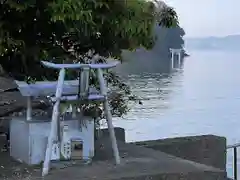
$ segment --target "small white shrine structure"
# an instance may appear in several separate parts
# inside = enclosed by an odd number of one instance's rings
[[[178,56],[177,63],[178,61],[177,67],[180,67],[181,65],[181,60],[182,56],[181,58],[182,50],[183,49],[176,49],[170,48],[171,56],[171,68],[173,69],[175,66],[174,67],[175,63],[175,58],[174,58],[176,54]]]
[[[112,116],[110,112],[107,96],[107,89],[103,75],[102,69],[107,69],[115,67],[118,63],[116,60],[109,63],[95,64],[55,64],[50,62],[42,61],[42,64],[46,67],[59,70],[59,74],[58,81],[49,81],[37,82],[33,84],[28,84],[25,82],[16,81],[20,92],[27,100],[27,111],[25,116],[19,117],[15,117],[11,120],[10,129],[10,155],[17,160],[30,164],[38,164],[44,161],[42,175],[44,176],[48,174],[50,164],[51,160],[63,160],[79,159],[90,160],[94,155],[94,121],[89,117],[84,117],[81,112],[77,113],[76,108],[73,114],[64,116],[61,120],[59,106],[63,103],[81,103],[93,101],[102,101],[107,122],[116,164],[120,164],[120,160],[114,129],[112,122]],[[32,116],[32,108],[31,103],[32,99],[37,97],[48,97],[53,104],[52,117],[44,116],[36,117]],[[89,87],[90,70],[93,71],[98,79],[100,86],[100,92],[93,88]],[[64,80],[65,78],[65,73],[67,69],[79,71],[79,77],[77,80],[69,81]]]

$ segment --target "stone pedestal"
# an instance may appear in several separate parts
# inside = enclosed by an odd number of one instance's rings
[[[47,143],[47,139],[50,133],[50,117],[42,117],[34,118],[30,121],[28,121],[23,117],[15,117],[11,120],[10,127],[10,155],[15,159],[19,161],[24,162],[31,165],[38,164],[44,161]],[[87,160],[91,159],[94,155],[94,121],[89,119],[85,119],[84,124],[79,129],[79,120],[74,119],[70,116],[64,119],[61,123],[60,127],[67,126],[67,131],[61,134],[61,140],[68,144],[70,148],[70,154],[69,159],[80,159]],[[58,160],[62,159],[61,155],[55,153],[53,148],[52,153],[52,160]],[[58,149],[64,146],[58,145]]]

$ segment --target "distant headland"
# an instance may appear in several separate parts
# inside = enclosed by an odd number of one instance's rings
[[[213,36],[201,38],[186,38],[185,41],[185,47],[188,49],[208,50],[240,50],[240,34],[238,35],[230,35],[221,37],[217,37]]]

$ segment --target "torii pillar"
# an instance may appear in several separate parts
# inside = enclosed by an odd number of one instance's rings
[[[170,48],[171,56],[171,65],[173,69],[174,67],[174,57],[176,53],[178,56],[178,68],[181,64],[181,55],[182,49],[176,49]]]

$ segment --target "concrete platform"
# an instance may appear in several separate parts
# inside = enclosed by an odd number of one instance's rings
[[[88,165],[84,165],[80,163],[76,162],[68,166],[55,166],[47,177],[43,178],[46,180],[64,180],[68,179],[73,180],[90,180],[94,179],[101,180],[144,180],[148,179],[157,180],[226,180],[226,174],[224,171],[208,166],[181,159],[152,149],[141,147],[131,144],[119,143],[120,154],[122,158],[122,164],[118,166],[115,166],[111,156],[112,155],[108,139],[104,139],[97,143],[100,148],[96,156],[98,159],[101,155],[105,156],[106,160],[97,160]],[[7,166],[0,168],[0,179],[29,179],[33,180],[38,179],[42,179],[40,175],[41,171],[41,167],[31,167],[20,165],[21,169],[20,173],[25,172],[24,176],[20,174],[18,178],[14,175],[10,175],[11,173],[6,171]],[[2,160],[2,156],[0,164],[3,167]],[[5,172],[7,176],[3,176],[3,172]],[[10,170],[13,167],[8,167]]]
[[[146,179],[167,180],[178,180],[182,179],[191,180],[226,180],[226,173],[219,169],[185,160],[157,151],[150,149],[130,144],[119,143],[120,153],[122,157],[122,164],[118,166],[114,166],[112,161],[108,160],[104,161],[99,161],[95,162],[90,165],[86,166],[74,166],[70,168],[52,171],[51,175],[50,175],[44,179],[51,180],[56,178],[60,180],[68,178],[71,179],[76,179],[87,180],[91,179],[108,180],[118,180],[122,179],[127,180],[133,179],[140,180]],[[105,142],[105,144],[102,144],[103,148],[101,149],[108,151],[110,144]]]

